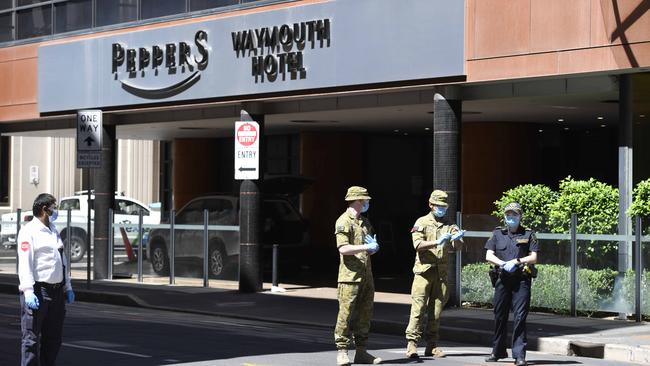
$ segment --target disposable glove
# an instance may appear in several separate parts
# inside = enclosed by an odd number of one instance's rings
[[[37,310],[39,307],[39,302],[37,297],[35,294],[31,293],[32,294],[26,294],[25,297],[25,303],[29,308],[33,310]]]
[[[464,230],[460,230],[449,239],[453,241],[455,240],[459,240],[458,239],[463,237],[466,231]]]
[[[503,265],[503,269],[507,272],[511,273],[515,271],[517,267],[517,263],[516,260],[510,260]]]
[[[452,238],[452,234],[450,233],[445,233],[439,238],[435,241],[434,242],[436,245],[440,245],[444,243],[444,241],[449,240]]]
[[[376,241],[374,242],[373,242],[366,244],[368,248],[367,250],[370,255],[374,254],[379,251],[379,245]]]
[[[75,301],[75,295],[73,291],[72,290],[68,290],[65,292],[66,298],[66,303],[71,304]]]

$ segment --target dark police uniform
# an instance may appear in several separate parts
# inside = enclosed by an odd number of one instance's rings
[[[502,270],[495,286],[494,304],[495,326],[492,354],[499,358],[507,357],[506,348],[507,322],[511,306],[514,316],[514,321],[512,345],[512,357],[516,359],[525,359],[527,339],[526,334],[526,320],[530,306],[531,284],[531,278],[523,273],[520,266],[514,272],[510,273]],[[485,250],[492,250],[499,259],[506,262],[511,260],[528,256],[530,252],[539,252],[539,245],[533,231],[520,226],[514,233],[505,228],[497,227],[485,245]]]

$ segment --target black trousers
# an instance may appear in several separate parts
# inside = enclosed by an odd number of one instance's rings
[[[514,321],[512,339],[512,357],[516,359],[525,359],[526,355],[527,336],[526,333],[526,320],[530,305],[531,281],[529,278],[518,275],[513,276],[505,274],[502,274],[496,283],[495,288],[494,303],[495,325],[492,353],[499,358],[503,358],[507,357],[506,347],[507,323],[511,307],[514,315]]]
[[[38,283],[34,284],[34,292],[39,302],[39,308],[35,310],[30,309],[25,303],[24,295],[21,291],[20,299],[21,303],[21,325],[22,333],[21,356],[21,366],[50,366],[55,365],[58,352],[62,342],[62,333],[65,314],[65,304],[63,286]]]

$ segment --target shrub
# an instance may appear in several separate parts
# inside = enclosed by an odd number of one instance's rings
[[[491,214],[503,221],[503,210],[506,205],[511,202],[517,202],[521,204],[523,212],[521,224],[525,227],[531,228],[537,231],[544,232],[548,230],[545,219],[548,213],[548,206],[557,199],[557,193],[544,185],[525,184],[513,188],[505,192],[501,198],[494,202],[496,208]]]
[[[591,178],[586,181],[576,181],[569,176],[560,182],[559,193],[557,200],[549,205],[549,227],[551,232],[558,233],[569,233],[571,214],[576,213],[578,217],[577,232],[585,234],[615,234],[618,223],[618,189]],[[617,247],[617,242],[598,242],[598,245],[590,245],[586,247],[584,254],[587,260],[593,263],[599,263],[606,255],[616,253]]]
[[[546,309],[561,313],[568,313],[570,309],[571,290],[570,285],[570,267],[558,265],[542,265],[537,265],[538,271],[538,277],[533,280],[531,292],[531,307]],[[608,269],[597,270],[583,269],[578,269],[578,291],[576,301],[577,309],[589,312],[601,310],[613,302],[615,280],[618,272]],[[462,289],[462,300],[482,304],[492,304],[494,292],[488,276],[489,265],[485,263],[477,263],[464,266],[461,273]]]
[[[634,312],[635,296],[635,271],[632,269],[628,269],[622,282],[622,298],[625,304],[629,304],[630,308],[629,311]],[[645,315],[650,315],[650,281],[648,281],[649,276],[647,271],[643,270],[641,277],[641,312]]]
[[[632,204],[626,213],[633,218],[638,215],[644,218],[644,223],[646,228],[645,233],[646,235],[650,234],[650,222],[648,222],[650,219],[650,179],[648,179],[638,183],[633,192],[633,200]],[[636,224],[634,220],[634,224]]]

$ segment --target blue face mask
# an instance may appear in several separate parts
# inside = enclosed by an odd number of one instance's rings
[[[369,201],[364,201],[364,202],[361,208],[361,213],[364,213],[368,211],[369,207]]]
[[[49,217],[49,221],[51,222],[55,221],[58,217],[58,209],[54,209]]]
[[[448,208],[438,206],[434,206],[433,210],[433,214],[437,217],[440,217],[438,218],[445,216],[447,209]]]
[[[505,218],[505,222],[508,227],[512,228],[516,228],[519,226],[520,222],[520,216],[516,215],[506,215]]]

